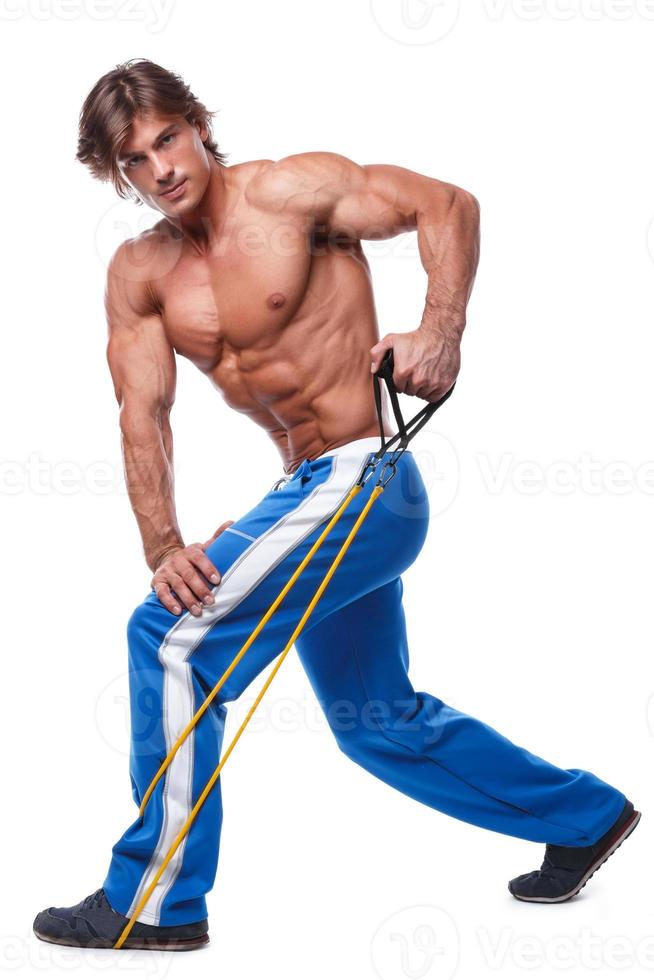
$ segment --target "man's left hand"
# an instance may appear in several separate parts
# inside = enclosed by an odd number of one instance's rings
[[[460,335],[434,330],[427,332],[419,328],[412,331],[397,334],[393,333],[385,335],[371,350],[371,373],[377,371],[387,350],[393,348],[394,367],[393,380],[396,391],[421,398],[434,403],[451,388],[459,372],[460,366]]]

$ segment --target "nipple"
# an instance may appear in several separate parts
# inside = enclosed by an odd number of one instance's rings
[[[275,292],[269,296],[267,302],[268,306],[272,309],[277,309],[281,307],[285,302],[285,296],[279,292]]]

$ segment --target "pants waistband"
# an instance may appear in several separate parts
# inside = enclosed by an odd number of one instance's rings
[[[356,439],[337,447],[327,450],[315,458],[320,459],[333,456],[345,456],[349,458],[354,458],[378,451],[381,446],[381,440],[379,436],[373,436]],[[308,460],[311,462],[316,460]]]
[[[351,460],[363,461],[366,455],[377,452],[381,447],[381,440],[379,436],[373,436],[356,439],[337,447],[327,450],[313,459],[306,460],[310,465],[318,460],[335,456],[343,456]],[[280,485],[284,484],[296,476],[302,464],[301,462],[292,472],[288,473],[284,471],[282,476],[274,485],[273,489],[277,489]],[[388,452],[394,452],[397,447],[396,443]],[[405,452],[412,453],[408,447]]]
[[[353,460],[364,456],[369,453],[377,452],[381,447],[381,440],[379,436],[373,436],[356,439],[342,445],[327,450],[313,459],[308,460],[309,463],[325,458],[335,456],[344,456],[349,459]],[[388,452],[393,452],[397,447],[397,441]],[[412,451],[408,447],[405,451],[410,453]],[[288,476],[293,476],[291,472]]]

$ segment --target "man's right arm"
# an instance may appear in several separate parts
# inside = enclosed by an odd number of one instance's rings
[[[220,584],[221,574],[204,551],[233,521],[224,521],[207,542],[185,545],[176,518],[174,498],[173,445],[170,415],[175,393],[176,368],[174,351],[166,336],[163,324],[143,274],[143,267],[133,254],[131,240],[119,246],[109,265],[105,297],[108,331],[107,357],[120,410],[121,441],[128,492],[142,538],[147,563],[154,574],[151,584],[163,605],[172,613],[179,614],[184,606],[196,616],[201,616],[202,604],[211,604],[214,598],[209,583]]]
[[[133,254],[133,242],[127,241],[118,248],[109,265],[105,293],[105,305],[108,329],[107,357],[119,410],[122,451],[128,492],[143,542],[146,561],[153,573],[167,552],[185,547],[175,513],[172,433],[170,423],[170,412],[175,398],[176,368],[174,351],[166,336],[161,318],[149,294],[147,281],[139,277],[139,269]]]

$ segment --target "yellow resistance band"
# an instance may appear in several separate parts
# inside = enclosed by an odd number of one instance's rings
[[[172,858],[218,778],[225,763],[287,654],[321,596],[368,513],[373,503],[384,490],[384,485],[377,484],[315,593],[302,617],[276,662],[260,692],[180,830],[159,868],[113,948],[118,949],[122,947],[139,915],[144,908],[163,872]],[[357,484],[352,489],[294,573],[257,625],[234,659],[175,742],[144,795],[140,808],[142,814],[156,784],[170,763],[179,748],[261,630],[269,619],[349,505],[350,501],[363,489],[363,484]]]

